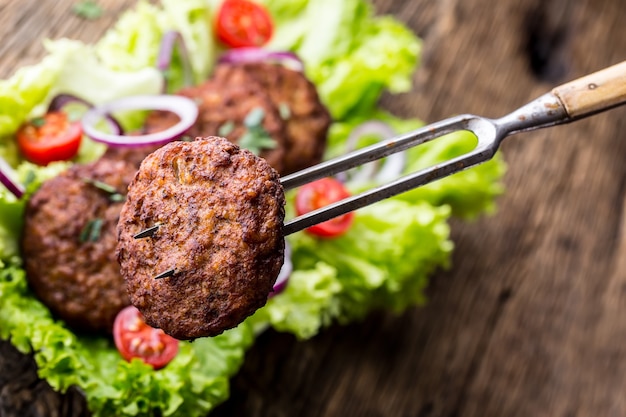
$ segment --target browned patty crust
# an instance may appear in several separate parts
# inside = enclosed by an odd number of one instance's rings
[[[118,193],[117,198],[124,194],[136,171],[135,166],[119,160],[103,159],[87,165],[74,165],[65,172],[43,184],[26,204],[25,221],[21,245],[29,284],[35,293],[54,314],[76,329],[91,331],[111,331],[115,315],[130,303],[115,255],[117,240],[116,226],[123,203],[112,198],[112,194],[94,185],[93,179],[114,188]]]
[[[123,147],[108,147],[102,157],[102,159],[123,160],[133,165],[138,170],[143,159],[148,155],[163,145],[139,145],[141,146]]]
[[[216,335],[237,325],[265,303],[283,263],[284,239],[282,232],[285,198],[278,174],[266,161],[222,138],[208,137],[189,142],[172,142],[148,156],[131,184],[119,221],[117,254],[132,302],[144,315],[147,323],[179,339],[190,339]],[[152,237],[135,239],[133,235],[156,224],[161,225]],[[174,276],[155,280],[159,273],[175,269]]]
[[[263,86],[264,90],[269,94],[271,100],[278,109],[285,121],[287,143],[282,174],[288,174],[308,167],[321,162],[326,146],[326,140],[331,121],[331,117],[327,109],[321,102],[315,86],[302,72],[293,70],[279,64],[265,63],[251,63],[243,65],[247,73]]]
[[[287,144],[284,121],[267,94],[259,84],[255,82],[243,68],[235,67],[230,77],[218,79],[213,78],[197,86],[182,89],[176,94],[194,99],[198,105],[199,112],[197,120],[187,132],[188,137],[224,136],[234,143],[244,146],[241,142],[247,133],[253,133],[258,136],[260,127],[274,142],[274,146],[260,149],[259,155],[268,161],[273,168],[280,172],[284,170],[285,151]],[[175,124],[178,120],[177,116],[172,113],[159,111],[150,113],[146,121],[146,131],[151,132],[158,131]],[[245,123],[248,116],[253,112],[260,112],[262,116],[257,128],[250,129]]]
[[[198,120],[187,134],[192,137],[216,135],[226,137],[233,142],[243,146],[242,138],[250,131],[244,122],[251,112],[259,109],[263,112],[262,127],[275,142],[276,147],[272,149],[263,149],[260,154],[282,175],[302,169],[320,162],[326,147],[326,141],[331,119],[329,112],[321,102],[314,84],[308,80],[302,72],[289,69],[281,65],[269,63],[250,63],[248,64],[221,64],[217,66],[211,79],[200,85],[183,89],[178,94],[194,99],[198,103],[199,113]],[[145,128],[147,132],[159,131],[175,124],[179,120],[175,114],[166,112],[152,112],[147,120]]]

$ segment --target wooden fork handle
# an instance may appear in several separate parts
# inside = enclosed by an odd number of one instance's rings
[[[626,60],[620,63],[564,84],[553,89],[552,93],[556,95],[562,102],[568,114],[572,118],[579,118],[612,107],[622,104],[626,102]]]

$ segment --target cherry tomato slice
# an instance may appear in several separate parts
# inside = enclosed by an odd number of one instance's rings
[[[304,185],[297,191],[295,202],[297,215],[301,215],[344,199],[350,196],[349,192],[340,181],[330,178],[324,178]],[[344,234],[350,227],[353,221],[354,213],[350,212],[327,221],[307,228],[306,231],[317,236],[324,237],[335,237]]]
[[[155,369],[160,369],[167,365],[178,353],[179,345],[179,341],[163,332],[163,330],[154,328],[145,323],[142,315],[136,307],[132,306],[128,306],[119,312],[115,319],[113,331],[114,341],[117,348],[120,353],[125,360],[129,361],[133,358],[138,358],[150,365]]]
[[[71,159],[77,154],[80,144],[82,136],[82,127],[80,122],[74,122],[70,121],[66,113],[60,111],[56,112],[51,112],[42,117],[33,119],[21,126],[17,133],[17,139],[18,147],[22,155],[28,160],[39,165],[46,165],[51,162]]]
[[[226,45],[234,48],[243,47],[258,47],[264,45],[271,37],[273,33],[273,23],[269,12],[261,5],[249,0],[225,0],[222,4],[217,15],[216,26],[217,36],[220,41]]]

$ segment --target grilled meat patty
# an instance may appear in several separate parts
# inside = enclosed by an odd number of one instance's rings
[[[176,94],[194,99],[200,108],[196,122],[187,132],[188,137],[224,136],[233,142],[247,148],[265,137],[270,140],[267,144],[258,148],[257,153],[269,162],[271,166],[280,172],[284,169],[285,150],[287,145],[285,134],[285,124],[278,111],[260,85],[253,80],[243,68],[237,68],[229,79],[211,79],[200,85],[183,89]],[[146,120],[145,128],[147,132],[158,131],[173,125],[179,120],[173,113],[157,111],[151,113]]]
[[[281,65],[266,63],[250,63],[242,66],[246,72],[259,83],[267,93],[273,103],[278,109],[285,123],[287,142],[281,175],[288,174],[308,167],[321,162],[326,146],[326,141],[331,119],[329,112],[320,100],[315,85],[305,77],[302,72],[292,70]],[[226,67],[219,66],[216,71],[216,79]]]
[[[163,145],[139,145],[141,146],[123,147],[108,147],[102,157],[102,159],[119,160],[125,161],[131,164],[138,170],[141,163],[145,157]]]
[[[216,335],[237,325],[265,303],[283,263],[284,239],[282,232],[285,198],[278,174],[266,161],[222,138],[208,137],[189,142],[171,142],[145,158],[131,185],[119,220],[117,255],[132,303],[141,311],[148,323],[179,339],[190,339]],[[151,238],[135,239],[133,235],[156,224],[161,225]],[[176,271],[171,277],[159,279],[153,277],[172,269]]]
[[[330,115],[320,100],[315,87],[302,72],[292,70],[280,65],[269,63],[254,63],[250,64],[219,64],[212,77],[201,85],[182,89],[178,94],[194,99],[199,105],[199,118],[187,134],[192,137],[217,135],[223,136],[245,148],[261,143],[257,153],[264,158],[282,175],[313,165],[321,161],[326,144],[326,139],[331,120]],[[174,125],[179,119],[172,113],[158,111],[150,114],[145,125],[146,132],[155,132]],[[270,138],[270,146],[264,138]]]
[[[116,227],[123,202],[111,196],[116,193],[102,189],[102,184],[113,188],[119,197],[124,194],[136,171],[136,167],[122,160],[104,158],[87,165],[75,165],[60,175],[45,182],[27,203],[21,245],[28,281],[33,291],[54,314],[76,329],[87,331],[111,331],[116,314],[130,302],[115,254],[117,242]]]

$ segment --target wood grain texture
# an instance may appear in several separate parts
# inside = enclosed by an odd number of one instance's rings
[[[626,129],[626,107],[571,124],[511,137],[504,142],[503,151],[509,167],[505,180],[508,192],[499,200],[499,213],[471,223],[453,222],[453,237],[456,243],[452,269],[435,274],[428,289],[429,303],[399,316],[377,313],[360,323],[343,327],[334,326],[306,343],[272,331],[263,334],[248,353],[244,367],[233,381],[231,398],[211,415],[220,416],[298,416],[541,417],[626,416]],[[557,85],[626,59],[626,8],[621,0],[438,0],[375,0],[377,12],[394,14],[424,38],[424,50],[412,93],[383,97],[384,106],[398,115],[433,121],[464,112],[493,117],[501,116]],[[0,77],[8,75],[19,66],[38,60],[43,52],[39,39],[43,36],[70,36],[89,41],[96,40],[132,0],[102,0],[106,16],[92,23],[70,15],[71,1],[0,0]],[[74,398],[46,393],[46,408],[36,409],[8,401],[19,394],[31,398],[40,385],[31,378],[22,383],[0,378],[0,415],[76,415],[81,412]],[[0,361],[0,375],[20,374],[6,361]],[[3,342],[0,351],[4,358],[12,349]]]

